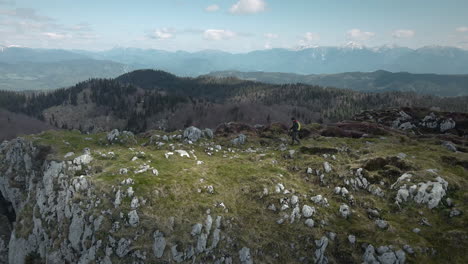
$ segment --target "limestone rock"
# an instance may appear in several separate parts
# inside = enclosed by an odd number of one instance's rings
[[[197,142],[202,136],[202,131],[199,129],[193,126],[186,128],[183,133],[183,138],[189,140],[193,142]]]
[[[246,142],[247,137],[244,134],[240,134],[238,137],[232,140],[232,144],[235,145],[244,145]]]
[[[325,251],[328,245],[328,238],[324,236],[319,240],[315,240],[316,248],[315,252],[314,253],[314,260],[316,264],[326,264],[328,263],[328,259],[325,255]]]
[[[331,166],[328,162],[324,162],[323,165],[324,169],[326,173],[330,173],[332,171],[332,167]]]
[[[447,149],[453,152],[457,152],[457,148],[452,142],[448,141],[443,141],[442,143],[442,147],[443,146]]]
[[[127,255],[130,251],[130,248],[131,240],[123,238],[121,238],[118,243],[118,246],[116,250],[116,253],[118,257],[122,258]]]
[[[375,222],[376,226],[380,228],[380,229],[384,229],[388,228],[388,222],[384,220],[376,220]]]
[[[443,132],[444,132],[451,129],[455,128],[456,124],[456,123],[452,118],[448,118],[450,119],[443,120],[440,125],[440,131]]]
[[[341,204],[339,210],[341,216],[346,219],[347,218],[351,215],[351,211],[348,205],[344,204]]]
[[[249,248],[243,247],[239,252],[239,256],[241,264],[253,264],[253,260],[250,253],[250,249]]]
[[[304,205],[302,209],[302,215],[307,218],[311,217],[315,212],[315,208],[307,205]]]
[[[133,210],[128,213],[129,223],[132,227],[134,227],[138,226],[139,222],[139,218],[138,214],[136,210]]]
[[[214,135],[213,131],[211,129],[207,128],[202,131],[202,136],[208,139],[213,139]]]
[[[310,218],[305,221],[305,225],[311,228],[314,227],[314,223],[315,224],[313,219]]]

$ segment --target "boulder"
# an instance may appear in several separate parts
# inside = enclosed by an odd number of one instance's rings
[[[440,132],[442,132],[442,133],[448,130],[454,129],[456,126],[456,122],[451,118],[444,120],[440,123]]]
[[[307,205],[304,205],[302,209],[302,215],[307,218],[311,217],[315,212],[315,208]]]
[[[389,226],[387,221],[383,220],[382,220],[378,219],[380,220],[375,220],[375,223],[377,227],[381,229],[385,229],[389,227],[387,226]]]
[[[136,144],[137,142],[133,133],[128,131],[124,131],[120,132],[119,131],[118,129],[115,129],[108,133],[106,137],[109,144]]]
[[[160,258],[163,256],[166,245],[166,241],[163,233],[158,230],[158,231],[155,232],[153,236],[154,238],[153,247],[153,251],[154,255],[156,258]]]
[[[450,151],[455,152],[457,152],[457,148],[452,142],[448,141],[443,141],[442,143],[442,147],[443,146]]]
[[[131,226],[134,227],[138,226],[139,222],[139,218],[138,214],[136,210],[133,210],[129,212],[128,215],[129,220],[128,221]]]
[[[329,242],[327,237],[323,236],[320,240],[315,240],[316,248],[315,252],[314,253],[314,263],[319,264],[326,264],[328,263],[328,259],[325,255],[325,251],[328,245],[328,241]]]
[[[311,228],[314,227],[314,220],[310,218],[306,220],[305,221],[305,225]]]
[[[344,204],[343,204],[341,205],[340,206],[339,211],[341,216],[346,219],[351,215],[351,211],[348,205]]]
[[[231,141],[233,143],[231,144],[238,145],[244,145],[246,142],[247,137],[243,134],[240,134],[239,136],[235,138]]]
[[[249,248],[243,247],[239,252],[239,256],[241,264],[253,264],[253,260],[250,253],[250,249]]]
[[[202,131],[202,136],[205,138],[209,139],[213,139],[214,135],[214,133],[211,129],[207,128]]]
[[[332,167],[331,166],[328,162],[324,162],[323,165],[324,169],[326,173],[330,173],[332,171]]]
[[[198,141],[202,136],[202,131],[199,129],[193,126],[186,128],[183,133],[184,140],[185,139],[194,142]]]

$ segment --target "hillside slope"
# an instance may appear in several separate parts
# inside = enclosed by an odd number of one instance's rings
[[[140,132],[149,129],[159,129],[172,130],[194,125],[205,127],[214,127],[220,123],[232,121],[244,122],[252,125],[279,122],[287,123],[293,115],[304,123],[319,122],[325,123],[348,119],[364,110],[395,108],[406,106],[431,108],[447,111],[468,112],[468,97],[441,98],[432,96],[398,92],[380,93],[364,93],[347,90],[300,84],[275,85],[229,78],[221,79],[205,77],[195,78],[181,78],[165,72],[149,70],[140,70],[125,74],[113,80],[97,79],[80,83],[72,87],[48,93],[27,94],[8,92],[0,92],[0,107],[13,112],[23,113],[45,121],[55,127],[90,132],[106,131],[116,128]]]
[[[320,136],[334,128],[320,125],[306,126],[310,134],[302,138],[302,146],[291,146],[286,143],[287,133],[281,126],[258,128],[228,124],[218,127],[212,140],[210,131],[200,131],[193,128],[172,133],[153,131],[135,137],[131,134],[117,132],[83,135],[78,132],[48,132],[3,143],[0,148],[0,216],[10,221],[0,229],[0,260],[9,259],[9,263],[21,264],[28,260],[45,260],[49,263],[197,263],[338,263],[449,263],[466,263],[467,231],[467,173],[468,156],[467,152],[452,152],[435,137],[419,137],[383,127],[378,128],[379,133],[357,138]],[[364,123],[354,123],[354,129],[370,127]]]

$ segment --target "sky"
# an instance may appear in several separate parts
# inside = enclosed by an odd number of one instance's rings
[[[213,49],[237,53],[274,48],[286,48],[291,49],[313,46],[340,46],[352,43],[371,47],[386,45],[394,45],[416,48],[435,45],[452,46],[468,49],[468,0],[462,0],[135,0],[131,1],[117,0],[0,0],[0,45],[39,48],[79,49],[88,50],[105,50],[117,47],[129,47],[149,49],[196,51]]]

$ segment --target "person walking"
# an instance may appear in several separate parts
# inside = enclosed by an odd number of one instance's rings
[[[291,133],[292,141],[291,145],[292,144],[293,146],[296,141],[299,145],[300,143],[299,136],[299,132],[301,128],[301,124],[293,117],[294,118],[291,118],[293,124],[292,125],[290,129]]]

